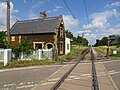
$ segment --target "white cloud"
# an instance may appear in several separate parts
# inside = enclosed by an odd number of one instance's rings
[[[64,7],[56,5],[55,4],[55,8],[58,9],[62,9]]]
[[[39,7],[46,2],[48,2],[49,4],[50,0],[39,0],[35,1],[37,0],[32,0],[33,5],[32,8],[38,8]]]
[[[48,13],[51,13],[56,12],[64,7],[56,5],[55,4],[55,8],[52,10],[45,11]]]
[[[120,2],[113,2],[115,3],[108,4],[104,7],[106,8],[117,7],[120,7]]]
[[[34,19],[38,18],[38,16],[32,12],[30,12],[28,16],[29,19]]]
[[[79,21],[76,19],[75,19],[70,15],[63,15],[63,19],[65,23],[65,28],[67,29],[71,29],[77,26]]]
[[[96,34],[91,33],[93,34],[87,33],[83,36],[89,41],[89,45],[93,45],[95,42],[97,37]]]
[[[91,20],[92,20],[90,24],[86,25],[83,25],[83,30],[91,30],[90,34],[91,33],[95,33],[92,35],[91,34],[86,36],[86,37],[89,41],[91,45],[91,43],[94,44],[97,37],[98,40],[99,39],[106,36],[113,34],[119,34],[120,30],[120,25],[119,24],[113,25],[111,25],[113,24],[109,22],[109,21],[113,22],[110,20],[114,20],[114,18],[119,19],[120,17],[120,12],[119,12],[115,9],[111,9],[113,10],[107,10],[102,12],[94,13],[91,15],[90,16]]]
[[[94,12],[91,16],[92,21],[91,24],[85,25],[84,24],[83,29],[88,30],[88,29],[90,30],[94,30],[98,29],[96,30],[101,29],[111,26],[110,25],[109,21],[108,23],[108,18],[113,17],[119,17],[120,15],[117,11],[118,10],[114,9],[110,11],[108,11],[108,10],[103,12],[95,13]]]
[[[0,24],[0,30],[6,30],[6,15],[7,9],[7,5],[6,5],[5,4],[4,2],[0,2],[0,7],[2,6],[3,6],[2,8],[0,8]],[[19,11],[14,9],[14,5],[11,1],[10,4],[10,11],[11,15],[10,13],[11,17],[10,19],[11,21],[11,26],[17,21],[15,20],[19,18],[15,16],[12,14],[19,12]],[[4,6],[2,5],[5,5],[5,6]]]

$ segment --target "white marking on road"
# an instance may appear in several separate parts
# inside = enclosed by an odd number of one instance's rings
[[[120,60],[114,60],[112,61],[105,61],[102,63],[106,63],[115,62],[120,62]]]
[[[65,66],[61,65],[64,67],[59,68],[56,72],[52,74],[44,80],[40,82],[42,83],[41,85],[45,85],[51,83],[56,83],[54,82],[50,82],[45,84],[45,83],[42,82],[45,82],[46,81],[51,77],[57,73],[65,67],[69,65],[63,65]],[[36,87],[39,86],[39,84],[37,85],[33,88],[30,90],[35,90]]]
[[[76,76],[68,76],[68,78],[74,78],[78,76]]]
[[[112,78],[109,73],[106,69],[102,62],[101,63],[104,69],[110,80],[112,84],[115,89],[115,90],[119,90],[116,84]]]
[[[120,72],[113,72],[108,74],[111,74],[109,75],[116,74],[120,73]]]
[[[41,68],[54,67],[59,67],[64,65],[44,65],[42,66],[36,66],[24,67],[16,68],[4,69],[0,70],[0,72],[11,71],[20,70],[33,69]]]
[[[91,74],[83,74],[80,76],[91,76]]]
[[[22,83],[18,84],[20,85],[24,84]]]
[[[13,82],[12,84],[8,84],[7,86],[14,86],[15,84]]]
[[[110,70],[112,71],[107,71],[110,73],[117,71],[115,70]]]
[[[56,81],[60,79],[61,78],[56,78],[52,79],[48,79],[47,81],[51,82],[52,81]]]
[[[7,85],[4,85],[5,88]]]
[[[42,85],[47,85],[57,83],[55,82],[48,82],[41,84]]]
[[[28,82],[29,85],[31,82]]]
[[[28,88],[35,86],[33,85],[23,85],[25,86],[16,87],[16,89]]]

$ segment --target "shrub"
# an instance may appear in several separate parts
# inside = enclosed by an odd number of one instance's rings
[[[120,57],[120,48],[116,48],[118,49],[112,49],[112,51],[116,50],[117,52],[117,54],[113,54],[112,52],[111,56]]]

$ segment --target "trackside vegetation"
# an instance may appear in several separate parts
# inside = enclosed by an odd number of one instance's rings
[[[31,66],[40,65],[44,65],[57,64],[61,64],[65,62],[67,62],[74,58],[84,50],[88,47],[82,47],[76,46],[72,48],[71,52],[66,55],[59,56],[56,60],[51,60],[53,59],[49,60],[51,59],[38,60],[34,59],[35,60],[22,60],[14,59],[9,62],[8,63],[5,67],[3,65],[3,63],[0,63],[0,68],[8,68],[22,67]]]

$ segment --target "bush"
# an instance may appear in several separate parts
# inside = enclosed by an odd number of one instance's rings
[[[117,52],[117,54],[113,54],[112,52],[111,56],[120,57],[120,48],[115,48],[117,49],[112,49],[112,51],[116,50]]]
[[[15,56],[14,58],[18,59],[20,57],[21,53],[26,54],[24,55],[28,55],[32,53],[34,49],[33,48],[32,42],[31,42],[27,40],[22,40],[21,43],[20,43],[16,46],[12,46],[12,49]]]

